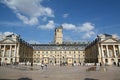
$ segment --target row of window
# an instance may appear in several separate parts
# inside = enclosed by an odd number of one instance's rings
[[[71,59],[68,61],[67,59],[63,60],[56,60],[58,59],[50,60],[45,60],[47,59],[43,60],[39,59],[34,59],[34,63],[36,63],[37,61],[37,63],[41,62],[46,61],[50,63],[59,63],[65,61],[63,62],[75,62],[73,63],[79,62],[84,60],[82,59],[81,59],[75,58],[77,59],[72,60],[74,59],[71,60]]]
[[[7,49],[10,49],[10,45],[5,45],[6,50]],[[1,49],[5,48],[4,47],[4,45],[1,45]],[[11,48],[15,48],[15,45],[12,45]]]
[[[36,57],[45,57],[43,56],[52,57],[62,57],[63,56],[64,57],[71,56],[73,55],[35,55],[33,56]],[[80,57],[80,55],[74,55],[72,56],[74,57]],[[83,56],[84,56],[84,55],[83,54]]]
[[[14,52],[13,54],[12,52],[10,56],[8,52],[7,51],[4,55],[4,57],[14,57]],[[3,53],[0,53],[0,57],[3,57]]]
[[[103,50],[104,57],[108,57],[109,54],[109,57],[115,57],[115,56],[114,52],[110,49],[109,48],[109,53],[108,55],[106,50]],[[118,50],[115,50],[116,56],[119,56],[119,54]]]
[[[80,53],[82,51],[34,51],[34,53]],[[84,53],[84,52],[83,51],[83,53]]]

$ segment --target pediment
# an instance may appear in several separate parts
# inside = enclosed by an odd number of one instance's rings
[[[118,42],[116,39],[110,38],[103,41],[104,42]]]
[[[15,43],[15,41],[11,39],[7,38],[8,39],[5,39],[1,41],[0,42],[1,43]]]

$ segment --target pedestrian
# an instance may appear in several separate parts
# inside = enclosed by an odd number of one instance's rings
[[[81,62],[79,62],[79,63],[81,67]]]
[[[44,68],[44,64],[41,64],[42,71]]]
[[[47,68],[47,64],[45,64],[46,70]]]
[[[100,61],[100,66],[101,68],[102,64]]]
[[[47,68],[47,64],[45,64],[46,69]]]
[[[119,68],[119,61],[117,64]]]

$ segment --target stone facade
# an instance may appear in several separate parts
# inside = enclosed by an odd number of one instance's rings
[[[33,60],[33,50],[32,46],[20,38],[21,37],[15,34],[10,34],[12,35],[4,36],[3,36],[0,42],[0,63],[3,64],[11,64],[25,62],[32,62]]]
[[[4,64],[21,63],[28,63],[26,62],[34,63],[38,63],[53,64],[75,64],[92,63],[100,63],[106,65],[115,65],[119,63],[120,63],[120,40],[114,35],[102,34],[97,36],[97,37],[94,41],[90,43],[86,42],[64,42],[63,39],[62,27],[59,27],[55,29],[54,42],[55,43],[43,44],[29,44],[22,39],[18,35],[14,34],[12,34],[7,36],[3,36],[1,40],[0,41],[0,64],[6,63]]]
[[[59,27],[55,29],[54,43],[48,44],[33,44],[34,53],[33,51],[34,56],[33,54],[34,63],[40,63],[55,64],[74,64],[72,63],[79,64],[84,63],[84,54],[85,56],[84,50],[86,46],[89,43],[81,42],[63,42],[63,38],[62,27]]]
[[[120,62],[120,43],[119,39],[114,35],[102,34],[100,35],[98,35],[96,39],[90,44],[86,47],[85,52],[85,60],[86,64],[87,62],[92,63],[90,62],[94,63],[98,63],[96,62],[101,63],[107,65],[113,65],[113,64],[115,65]]]
[[[55,64],[63,64],[61,63],[71,64],[75,63],[77,64],[84,63],[84,55],[85,55],[84,51],[85,47],[87,44],[83,43],[79,44],[62,44],[60,45],[56,44],[58,45],[54,44],[33,44],[33,48],[34,50],[33,55],[34,53],[33,57],[34,59],[34,63],[40,63]]]

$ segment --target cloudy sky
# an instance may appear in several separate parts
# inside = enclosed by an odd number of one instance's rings
[[[21,35],[21,39],[22,38],[27,41],[33,43],[48,43],[53,41],[54,39],[54,30],[56,27],[63,26],[63,36],[64,41],[82,41],[86,40],[87,41],[91,41],[95,39],[96,37],[96,35],[104,33],[111,34],[117,34],[119,37],[120,33],[120,0],[0,0],[0,34],[8,34],[15,33]]]

